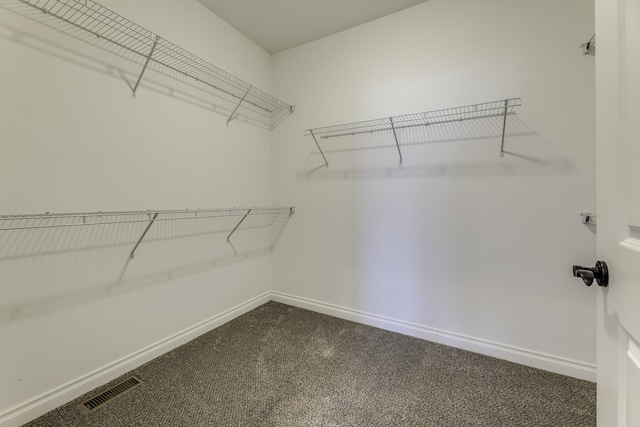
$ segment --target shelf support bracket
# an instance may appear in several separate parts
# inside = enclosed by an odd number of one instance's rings
[[[286,219],[282,225],[278,233],[273,241],[271,245],[271,250],[272,252],[276,244],[279,240],[281,236],[289,221],[295,212],[295,207],[290,207],[289,212]]]
[[[137,242],[134,247],[130,254],[129,260],[130,259],[135,259],[135,252],[148,232],[150,228],[153,224],[157,217],[158,217],[159,213],[155,213],[152,218]]]
[[[146,59],[142,69],[134,86],[132,89],[132,97],[136,99],[136,93],[137,89],[146,70],[149,63],[154,52],[159,39],[159,36],[155,35],[154,41],[150,51]]]
[[[139,239],[131,252],[129,257],[120,273],[116,285],[121,283],[128,266],[131,260],[135,259],[135,252],[159,214],[156,211]],[[106,293],[110,293],[112,287],[110,285]]]
[[[503,124],[502,137],[500,153],[500,157],[504,157],[504,145],[506,128],[506,124],[508,112],[508,106],[509,100],[505,100],[504,103],[504,111]]]
[[[313,134],[313,130],[310,129],[309,131],[314,140],[314,141],[322,156],[325,162],[325,165],[328,169],[328,162],[320,146],[314,133]]]
[[[231,120],[232,120],[235,114],[242,103],[245,99],[247,95],[248,95],[252,88],[251,84],[231,114],[227,120],[226,124],[228,127]]]
[[[393,117],[388,118],[390,119],[391,126],[396,144],[399,155],[400,164],[404,163],[403,162],[403,159],[399,144],[393,119]]]
[[[253,209],[249,209],[247,212],[235,227],[227,237],[227,242],[230,243],[230,238],[251,212],[252,210]],[[234,250],[235,252],[235,247]]]

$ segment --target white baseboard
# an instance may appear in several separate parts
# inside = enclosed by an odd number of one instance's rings
[[[164,339],[121,359],[68,383],[7,410],[0,414],[0,427],[18,427],[100,386],[105,384],[123,374],[144,364],[165,353],[258,307],[270,301],[270,291]]]
[[[494,357],[516,363],[596,383],[596,365],[551,355],[464,335],[459,334],[361,311],[274,291],[270,294],[272,300],[281,303],[380,328],[470,351]]]
[[[556,373],[594,382],[596,381],[596,367],[590,364],[446,331],[318,301],[277,292],[267,292],[259,296],[160,341],[77,379],[7,410],[0,414],[0,427],[18,427],[126,373],[161,355],[266,303],[270,300],[356,322],[459,348]]]

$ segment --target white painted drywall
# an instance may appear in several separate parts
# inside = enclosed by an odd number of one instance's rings
[[[593,4],[579,0],[556,1],[492,0],[432,0],[396,14],[274,56],[274,92],[296,101],[296,114],[274,132],[272,159],[274,203],[294,202],[297,212],[273,257],[273,285],[276,292],[414,324],[505,346],[595,366],[595,291],[571,276],[571,265],[595,262],[595,229],[581,224],[579,213],[594,210],[594,57],[583,56],[579,46],[594,34]],[[511,154],[499,159],[499,122],[432,127],[431,142],[405,148],[403,167],[399,167],[395,148],[376,150],[361,138],[358,151],[327,154],[331,167],[309,172],[323,163],[311,138],[303,136],[303,129],[498,100],[513,97],[523,98],[516,118],[508,120],[506,148]],[[488,133],[495,137],[473,139]]]
[[[593,7],[581,1],[436,0],[325,39],[276,55],[274,59],[195,2],[102,0],[103,4],[234,74],[297,105],[297,112],[271,134],[264,129],[249,125],[225,127],[226,115],[210,111],[208,101],[184,100],[146,77],[135,101],[109,67],[97,69],[92,61],[70,61],[65,50],[52,53],[16,36],[6,16],[0,26],[0,214],[21,213],[295,204],[298,208],[272,257],[261,257],[209,271],[0,323],[0,415],[25,406],[77,379],[247,301],[272,289],[281,293],[434,330],[590,364],[595,360],[594,292],[570,277],[570,265],[595,260],[594,231],[580,223],[578,213],[594,210],[593,58],[581,56],[579,45],[593,33]],[[330,155],[331,169],[306,173],[321,162],[303,128],[469,104],[515,96],[523,97],[523,106],[508,127],[507,158],[498,159],[498,139],[474,139],[479,129],[493,134],[495,128],[449,126],[433,131],[438,142],[406,149],[404,168],[398,168],[394,150],[366,150]],[[2,296],[26,289],[32,302],[52,291],[46,284],[1,281]]]
[[[39,30],[0,9],[0,202],[0,214],[232,207],[270,205],[270,130],[238,121],[226,126],[226,114],[211,109],[223,101],[194,92],[205,100],[198,104],[193,98],[180,98],[173,81],[146,74],[134,100],[125,82],[110,68],[38,42]],[[44,280],[33,282],[20,275],[0,277],[0,306],[4,307],[20,295],[19,311],[3,313],[0,323],[0,418],[13,408],[19,408],[101,368],[264,293],[270,289],[270,254],[178,278],[158,280],[138,289],[99,294],[79,303],[67,294],[60,308],[47,303],[41,313],[37,300],[57,295],[58,289]],[[196,1],[146,0],[137,1],[103,0],[101,4],[262,89],[270,91],[271,56],[214,15]],[[27,268],[45,275],[52,261],[45,256],[26,259]],[[89,283],[74,283],[73,271],[69,271],[69,288],[84,290],[105,280],[99,269]],[[146,259],[147,264],[162,272],[162,260]],[[137,262],[144,262],[144,253],[139,253]],[[95,57],[105,58],[99,51]]]

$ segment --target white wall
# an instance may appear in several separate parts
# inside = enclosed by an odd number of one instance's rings
[[[111,65],[99,65],[17,34],[23,23],[11,15],[0,14],[0,214],[296,204],[296,212],[272,257],[265,256],[124,292],[38,312],[30,303],[57,292],[49,282],[1,279],[0,291],[5,302],[19,294],[29,315],[0,316],[0,421],[15,422],[36,416],[50,402],[68,401],[84,380],[115,375],[118,361],[140,362],[145,348],[206,321],[232,309],[273,289],[290,302],[345,309],[342,313],[361,313],[407,325],[503,349],[574,366],[589,372],[595,360],[594,293],[569,275],[571,265],[595,260],[594,231],[580,223],[578,213],[594,210],[593,58],[581,56],[579,45],[593,33],[593,8],[581,1],[435,0],[325,39],[271,57],[195,2],[102,0],[103,4],[218,66],[297,106],[296,112],[271,134],[266,129],[239,121],[225,127],[227,105],[216,99],[177,96],[183,88],[152,74],[146,77],[135,101]],[[432,132],[439,142],[406,148],[403,168],[398,168],[394,150],[366,150],[329,155],[330,169],[307,173],[321,163],[303,129],[333,124],[469,104],[516,96],[524,100],[517,117],[508,123],[507,158],[499,159],[497,137],[474,139],[481,132],[495,134],[497,124],[442,127]],[[42,274],[50,260],[42,259],[29,266]],[[81,289],[85,282],[69,284]]]
[[[35,40],[47,33],[0,9],[0,214],[202,208],[271,205],[270,162],[271,131],[238,120],[227,127],[224,101],[195,92],[207,102],[198,103],[189,98],[178,99],[176,93],[183,89],[176,83],[148,73],[134,100],[125,82],[109,67]],[[33,306],[39,299],[58,296],[59,289],[44,280],[32,281],[24,278],[29,271],[39,271],[38,277],[45,276],[53,261],[45,256],[28,258],[20,271],[0,278],[0,308],[18,301],[19,312],[0,315],[0,422],[17,422],[20,412],[46,403],[60,392],[72,392],[61,399],[69,400],[80,383],[97,371],[102,382],[112,374],[100,370],[153,344],[266,293],[270,288],[270,254],[176,279],[154,281],[129,292],[101,293],[98,284],[107,280],[101,260],[89,260],[99,267],[89,282],[78,282],[70,269],[67,286],[80,292],[94,287],[96,293],[81,304],[63,295],[63,307]],[[134,1],[102,0],[101,4],[264,90],[271,90],[271,56],[194,1],[153,0]],[[161,271],[164,267],[159,259],[146,259],[147,266]],[[142,360],[134,358],[129,369]],[[107,57],[98,51],[96,58]],[[152,90],[149,82],[158,81]]]
[[[581,54],[580,46],[594,31],[594,5],[585,1],[463,0],[431,0],[410,9],[274,56],[274,91],[286,99],[295,99],[297,113],[275,131],[272,157],[274,203],[294,202],[297,212],[273,258],[273,285],[285,300],[356,319],[382,320],[378,324],[423,336],[439,334],[454,338],[448,342],[584,378],[595,379],[595,293],[571,276],[571,265],[595,261],[595,229],[581,224],[579,213],[594,210],[594,59]],[[433,142],[404,149],[405,164],[399,168],[396,148],[328,154],[330,168],[311,171],[323,163],[310,137],[303,137],[303,129],[504,99],[521,96],[523,104],[507,126],[506,158],[499,158],[501,121],[432,127]],[[372,148],[362,138],[360,148]],[[489,133],[493,138],[472,139]]]

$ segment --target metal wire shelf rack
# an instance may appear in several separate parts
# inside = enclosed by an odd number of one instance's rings
[[[102,212],[72,213],[52,213],[36,214],[0,215],[0,232],[26,230],[78,227],[125,224],[148,223],[145,233],[154,222],[189,220],[198,220],[210,218],[241,218],[227,238],[227,241],[248,216],[262,215],[276,217],[285,216],[287,221],[295,211],[295,206],[285,207],[221,208],[209,209],[161,210]],[[141,235],[139,242],[145,237]]]
[[[294,106],[284,102],[206,61],[139,25],[91,0],[2,0],[2,4],[19,14],[56,29],[73,37],[118,55],[133,55],[142,67],[135,83],[130,85],[134,97],[147,68],[152,68],[179,80],[189,79],[192,85],[208,92],[213,92],[238,103],[227,120],[227,126],[242,104],[247,104],[270,116],[273,124],[294,112]]]
[[[293,215],[296,208],[289,207],[264,207],[73,213],[54,213],[0,216],[0,275],[4,291],[0,307],[0,324],[8,318],[17,318],[117,292],[124,292],[264,256],[272,252]]]
[[[342,137],[350,137],[365,134],[371,134],[379,132],[388,132],[392,134],[398,153],[401,164],[403,160],[401,146],[397,131],[401,129],[429,126],[448,123],[494,118],[502,118],[503,120],[500,156],[504,156],[504,150],[505,134],[507,117],[515,114],[515,108],[521,105],[521,98],[508,99],[458,107],[390,117],[310,129],[305,130],[305,136],[311,136],[320,152],[328,168],[328,162],[320,143],[323,139]]]
[[[101,230],[96,233],[112,238],[118,234],[128,236],[125,240],[131,242],[125,266],[119,280],[121,280],[130,260],[134,260],[139,247],[152,230],[167,222],[181,224],[188,222],[193,225],[177,225],[171,230],[184,234],[186,230],[194,236],[212,233],[224,233],[228,245],[236,252],[231,239],[236,232],[268,227],[273,232],[268,250],[272,250],[283,232],[289,220],[295,211],[295,207],[261,207],[170,210],[72,213],[54,213],[19,215],[0,215],[0,259],[4,259],[10,253],[11,257],[20,256],[37,249],[46,252],[48,248],[81,239],[80,230],[87,227],[97,227]],[[157,232],[166,235],[167,230],[162,229]],[[69,234],[64,231],[78,230]],[[74,251],[79,249],[73,244]]]
[[[166,221],[205,220],[210,219],[226,219],[231,228],[226,240],[231,244],[231,238],[249,216],[263,216],[267,217],[265,224],[276,225],[278,230],[270,246],[273,247],[283,231],[287,223],[295,211],[295,207],[268,207],[209,209],[200,209],[141,211],[104,212],[39,214],[17,215],[0,215],[0,233],[11,232],[96,226],[103,226],[129,224],[145,224],[143,231],[130,252],[130,259],[134,259],[136,251],[154,223],[158,223]],[[237,222],[233,222],[234,217]]]

